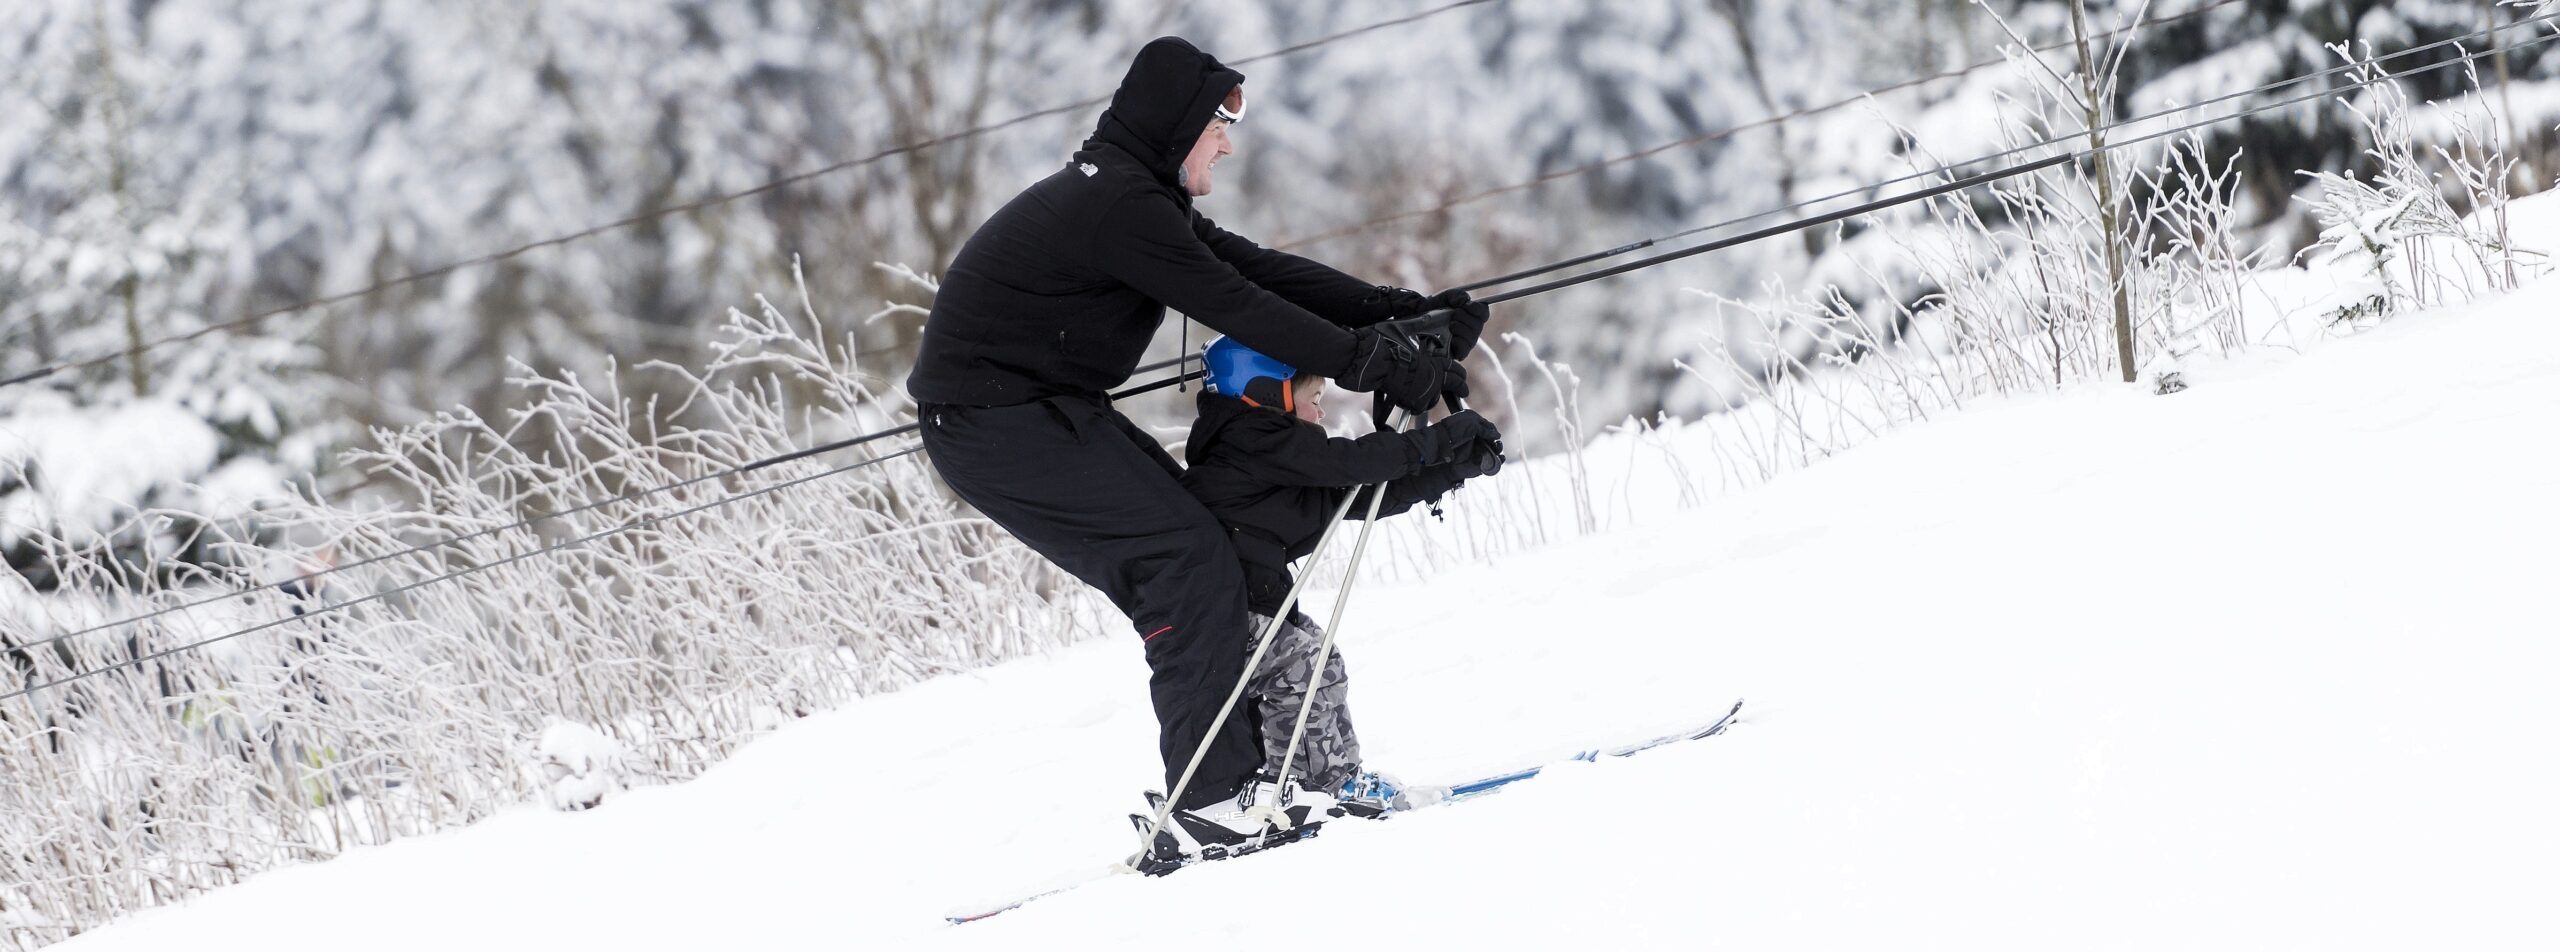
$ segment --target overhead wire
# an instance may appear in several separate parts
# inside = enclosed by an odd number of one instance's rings
[[[1276,244],[1283,249],[1303,246],[1363,232],[1379,226],[1443,212],[1478,201],[1596,172],[1613,166],[1674,150],[1729,138],[1748,131],[1770,127],[1864,102],[1879,96],[1966,75],[2011,61],[2006,57],[1980,60],[1962,67],[1902,81],[1825,103],[1656,144],[1639,150],[1542,174],[1528,180],[1469,193],[1425,208],[1407,210]],[[2152,18],[2094,35],[2091,39],[2104,39],[2132,32],[2181,22],[2246,0],[2219,0],[2184,12]],[[2071,46],[2078,41],[2074,38],[2031,48],[2027,52],[2038,55]],[[1479,284],[1500,283],[1501,279],[1489,279]]]
[[[2100,152],[2138,145],[2212,125],[2227,122],[2329,96],[2343,90],[2332,88],[2252,107],[2229,115],[2217,116],[2088,149],[2067,152],[2000,169],[1944,182],[1919,191],[1877,200],[1857,206],[1635,261],[1542,284],[1482,298],[1483,303],[1500,303],[1665,263],[1678,259],[1850,217],[2063,164]],[[650,525],[681,515],[686,515],[915,453],[923,449],[920,443],[889,456],[877,457],[676,511],[651,516],[564,542],[519,553],[489,563],[465,568],[377,594],[330,605],[312,611],[94,669],[21,690],[0,695],[0,702],[73,682],[101,673],[147,662],[162,657],[328,612],[398,594],[425,585],[523,560],[534,555],[588,543],[602,537]],[[423,551],[500,531],[523,527],[536,520],[583,511],[727,475],[733,475],[917,430],[918,424],[911,424],[760,460],[724,471],[570,509],[467,535],[391,553],[360,562],[310,573],[279,584],[286,584]],[[2436,44],[2341,67],[2281,80],[2247,91],[2104,126],[2099,131],[2110,131],[2149,121],[2177,111],[2190,110],[2361,66],[2374,66],[2387,59],[2469,39],[2494,35],[2503,30],[2530,26],[2560,18],[2560,12],[2487,29]],[[240,596],[256,590],[242,590],[59,636],[29,645],[50,644],[68,638],[139,621],[207,603]],[[2476,60],[2487,53],[2465,50],[2453,59],[2396,71],[2383,71],[2378,75],[2352,83],[2349,88],[2397,79],[2411,74]],[[1113,399],[1122,399],[1204,376],[1202,371],[1193,370],[1112,393]],[[2068,136],[1946,166],[1926,174],[1941,174],[1949,170],[2015,154],[2032,148],[2090,134],[2087,129]],[[1132,375],[1186,364],[1197,358],[1188,354],[1139,367]],[[1725,222],[1677,233],[1600,254],[1621,253],[1625,250],[1696,233],[1732,223]],[[2560,33],[2550,33],[2504,47],[2507,53],[2560,39]],[[1571,263],[1586,263],[1596,256],[1586,255],[1567,260]],[[1775,212],[1767,212],[1734,221],[1745,221],[1767,216]],[[1788,207],[1800,207],[1827,199],[1818,199]],[[1877,185],[1843,195],[1873,190]],[[1909,175],[1894,182],[1910,180]]]
[[[536,250],[564,245],[657,219],[723,205],[879,161],[955,141],[972,138],[1044,118],[1107,103],[1110,97],[1096,97],[1045,109],[951,133],[910,142],[740,190],[677,205],[654,208],[588,228],[449,263],[355,289],[272,308],[79,360],[59,361],[0,380],[0,388],[36,381],[67,371],[82,370],[215,333],[240,328],[296,312],[325,307],[528,254]],[[1498,0],[1456,0],[1415,13],[1364,25],[1294,45],[1232,61],[1233,65],[1244,65],[1301,52],[1355,37]]]
[[[119,661],[0,695],[1,702],[83,680],[106,672],[139,665],[220,642],[400,595],[426,586],[512,564],[537,556],[591,543],[602,538],[859,469],[912,455],[924,449],[920,443],[894,453],[867,459],[678,510],[650,515],[566,541],[535,548],[378,592],[308,609],[291,615]]]
[[[1944,164],[1877,182],[1643,240],[1469,284],[1458,288],[1471,291],[1639,250],[1666,242],[1872,192],[1885,187],[1934,177],[2089,136],[2089,129],[2077,129],[1986,155]],[[2108,123],[2098,131],[2108,132],[2330,76],[2496,35],[2501,31],[2560,21],[2560,11],[2485,29],[2357,62],[2352,62],[2286,78],[2198,102],[2168,107],[2137,117]],[[2187,129],[2245,117],[2329,94],[2329,89],[2182,128]],[[2476,53],[2401,72],[2394,76],[2478,58]]]
[[[745,198],[842,170],[935,145],[984,134],[1040,118],[1106,103],[1109,97],[1096,97],[889,149],[730,194],[653,211],[508,250],[453,263],[339,295],[305,301],[89,359],[59,363],[0,381],[0,387],[37,380],[60,371],[100,365],[168,344],[397,287],[482,264],[508,259],[543,247],[564,244],[648,220]],[[326,567],[271,584],[289,585],[490,535],[528,527],[533,524],[803,458],[844,449],[915,429],[911,425],[835,442],[563,510],[537,513],[509,523],[340,565]],[[1457,0],[1411,14],[1375,22],[1235,61],[1231,65],[1247,65],[1309,50],[1350,38],[1423,20],[1440,14],[1498,0]],[[241,596],[255,589],[225,593],[58,635],[16,647],[36,647]],[[1140,369],[1145,372],[1172,365],[1168,362]]]
[[[2082,153],[2067,153],[1956,179],[1910,193],[1893,196],[1801,220],[1790,221],[1764,229],[1541,284],[1483,297],[1479,303],[1492,305],[1544,293],[1704,253],[1825,224],[1959,190],[1967,189],[2067,163],[2082,157]]]
[[[0,649],[28,650],[254,594],[260,591],[299,585],[344,572],[533,526],[540,523],[713,481],[746,474],[795,461],[857,447],[883,439],[916,432],[921,425],[912,422],[887,429],[823,443],[659,485],[558,510],[534,513],[509,522],[348,562],[315,568],[297,575],[247,588],[231,590],[15,645],[0,645]],[[1141,394],[1201,376],[1196,372],[1188,376],[1170,378],[1124,389],[1112,395],[1116,400]],[[1133,375],[1185,362],[1174,359],[1138,369]]]

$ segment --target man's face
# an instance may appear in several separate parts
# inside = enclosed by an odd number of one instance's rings
[[[1183,164],[1186,191],[1194,197],[1210,195],[1212,186],[1211,173],[1218,161],[1234,151],[1227,130],[1229,122],[1213,119],[1203,131]]]

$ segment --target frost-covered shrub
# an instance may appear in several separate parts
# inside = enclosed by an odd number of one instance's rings
[[[533,753],[549,805],[559,810],[574,811],[590,809],[625,786],[623,761],[627,753],[622,743],[590,726],[557,720],[542,732]]]
[[[209,521],[204,545],[226,557],[188,576],[116,573],[106,554],[37,533],[82,584],[42,593],[17,574],[0,576],[0,639],[18,646],[232,590],[241,596],[5,654],[14,688],[104,673],[0,703],[0,912],[6,939],[27,946],[266,868],[462,823],[524,800],[590,806],[618,786],[689,778],[774,725],[864,695],[1054,647],[1093,629],[1077,622],[1095,606],[999,529],[955,506],[899,440],[748,470],[746,464],[909,421],[912,407],[867,387],[849,337],[827,339],[806,303],[796,315],[770,305],[731,313],[707,366],[654,365],[602,378],[519,372],[524,402],[500,421],[457,410],[376,436],[350,463],[421,503],[356,507],[306,497],[269,504],[256,536]],[[623,381],[657,376],[663,402],[623,397]],[[343,567],[309,583],[275,584],[311,567]]]
[[[2440,106],[2431,118],[2453,127],[2454,147],[2421,148],[2413,135],[2412,107],[2406,90],[2373,61],[2370,49],[2360,58],[2342,44],[2331,49],[2354,67],[2352,74],[2363,86],[2343,104],[2357,120],[2373,171],[2362,175],[2308,171],[2315,193],[2303,200],[2322,228],[2318,246],[2305,250],[2352,282],[2332,314],[2333,324],[2385,319],[2405,309],[2431,307],[2516,285],[2521,251],[2508,243],[2505,214],[2515,164],[2482,104],[2474,102],[2469,115],[2448,120]],[[2455,206],[2458,199],[2473,210],[2468,216]]]
[[[1704,295],[1715,310],[1708,324],[1742,328],[1740,335],[1703,334],[1696,361],[1681,366],[1729,397],[1730,411],[1703,420],[1730,479],[1754,480],[1816,460],[1899,425],[1985,396],[2033,391],[2114,374],[2116,359],[2108,333],[2110,283],[2087,169],[2067,166],[1924,204],[1925,217],[1908,212],[1877,216],[1890,222],[1841,241],[1831,257],[1839,266],[1806,292],[1777,285],[1749,300]],[[2450,303],[2513,287],[2519,273],[2541,267],[2543,255],[2508,242],[2504,208],[2515,164],[2483,111],[2434,147],[2417,145],[2407,94],[2367,62],[2349,58],[2362,91],[2346,100],[2376,171],[2368,175],[2310,172],[2319,196],[2306,201],[2325,230],[2304,283],[2318,292],[2280,302],[2251,287],[2282,254],[2244,238],[2240,155],[2217,156],[2210,138],[2192,134],[2142,153],[2130,176],[2138,197],[2125,224],[2126,283],[2141,375],[2153,393],[2172,394],[2195,384],[2188,369],[2198,358],[2235,353],[2279,334],[2300,335],[2295,319],[2307,310],[2327,313],[2314,327]],[[2012,138],[2044,139],[2055,123],[2026,109]]]

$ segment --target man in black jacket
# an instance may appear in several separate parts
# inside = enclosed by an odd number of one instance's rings
[[[1247,636],[1242,574],[1221,525],[1178,483],[1181,470],[1159,444],[1111,406],[1106,391],[1126,381],[1170,306],[1265,353],[1419,412],[1446,395],[1464,396],[1466,376],[1455,360],[1370,325],[1407,313],[1466,302],[1371,285],[1308,259],[1265,249],[1218,227],[1191,207],[1193,197],[1208,194],[1216,161],[1232,151],[1225,129],[1244,114],[1243,76],[1178,38],[1166,37],[1142,48],[1092,135],[1067,165],[1010,200],[971,237],[948,268],[929,318],[909,390],[919,406],[923,442],[937,470],[956,493],[1040,554],[1102,592],[1131,619],[1145,646],[1169,790],[1205,741],[1201,764],[1178,806],[1187,809],[1232,798],[1260,766],[1261,748],[1247,719],[1233,717],[1212,737],[1209,728],[1243,669]],[[1464,340],[1483,323],[1481,306],[1460,312]]]

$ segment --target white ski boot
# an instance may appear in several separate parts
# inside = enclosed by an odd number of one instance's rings
[[[1192,810],[1171,810],[1165,826],[1129,863],[1136,870],[1156,876],[1195,862],[1225,859],[1309,837],[1327,816],[1338,815],[1332,795],[1292,784],[1285,790],[1273,780],[1257,779],[1244,785],[1236,796]],[[1143,837],[1153,824],[1150,815],[1133,814],[1130,819]],[[1151,808],[1162,810],[1163,796],[1151,790],[1146,794]]]

